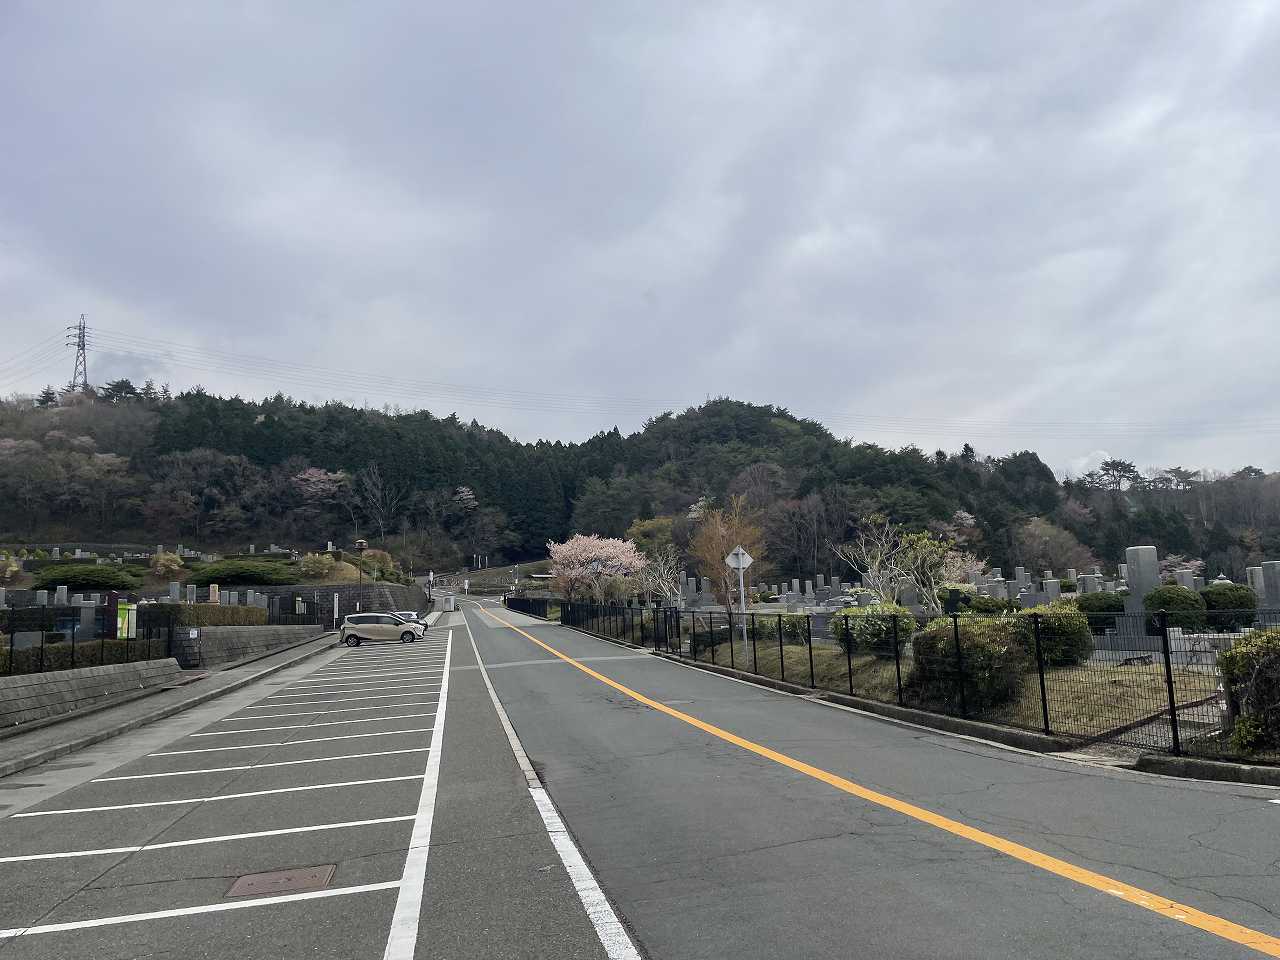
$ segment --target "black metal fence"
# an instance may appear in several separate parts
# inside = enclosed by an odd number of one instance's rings
[[[1151,750],[1280,763],[1280,743],[1245,748],[1230,736],[1240,711],[1241,691],[1223,682],[1217,656],[1252,631],[1280,628],[1280,611],[1161,612],[1148,614],[1020,613],[998,616],[955,614],[934,618],[870,613],[834,616],[600,605],[541,598],[507,597],[508,607],[607,638],[796,685],[1070,738],[1084,744],[1106,742]]]
[[[0,675],[26,674],[171,657],[176,620],[163,606],[137,606],[131,623],[120,626],[117,607],[62,607],[48,606],[0,610]]]

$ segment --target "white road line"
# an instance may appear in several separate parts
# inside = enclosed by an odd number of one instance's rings
[[[283,706],[297,706],[317,704],[330,704],[335,703],[393,699],[395,698],[421,696],[421,691],[401,694],[387,694],[374,696],[333,698],[320,700],[312,700],[290,701],[273,704],[265,704],[246,707],[243,710],[252,710],[273,709]],[[439,684],[431,684],[430,686],[439,686]]]
[[[11,819],[87,813],[177,805],[196,804],[296,792],[300,792],[422,779],[422,775],[407,775],[394,777],[315,784],[195,798],[153,801],[29,812],[13,814]]]
[[[299,894],[290,894],[256,898],[242,901],[232,901],[153,912],[0,930],[0,939],[11,939],[24,936],[71,931],[106,926],[244,909],[392,889],[399,886],[398,881],[385,882],[330,889]]]
[[[342,673],[309,680],[300,681],[290,686],[299,686],[337,682],[340,677],[347,677],[349,682],[353,683],[358,680],[368,681],[372,678],[375,679],[385,675],[378,673],[363,674],[357,673]],[[401,679],[412,676],[430,674],[441,674],[441,669],[418,669],[402,671],[391,671],[386,674],[387,679]]]
[[[337,689],[321,688],[304,690],[293,693],[281,693],[265,698],[265,701],[331,693],[352,693],[384,690],[439,686],[439,680],[430,680],[416,683],[398,684],[383,684],[345,689]]]
[[[88,782],[95,783],[129,781],[191,775],[261,769],[384,756],[428,752],[429,748],[424,747],[362,753],[286,761],[279,761],[226,766],[214,768],[195,769],[144,774],[96,778]]]
[[[550,838],[577,892],[587,914],[610,960],[640,960],[640,954],[576,845],[537,775],[491,682],[464,613],[463,618],[481,676],[517,761],[525,775],[530,793]]]
[[[288,828],[147,844],[141,845],[0,857],[0,863],[11,863],[58,859],[65,859],[128,853],[145,852],[206,844],[342,829],[407,821],[415,819],[413,814],[400,816],[320,824]]]
[[[432,713],[417,713],[378,718],[367,718],[304,724],[279,725],[203,733],[191,734],[191,738],[233,735],[251,732],[263,732],[279,730],[295,729],[357,723],[382,722],[399,719],[432,716],[436,715]]]
[[[212,752],[280,747],[363,738],[413,734],[432,731],[432,727],[342,735],[325,737],[263,743],[156,752],[148,755],[152,757],[198,754]]]
[[[414,960],[425,885],[426,871],[441,762],[442,744],[449,680],[449,666],[452,650],[450,629],[445,652],[445,664],[437,717],[431,739],[428,759],[414,825],[383,960]]]
[[[324,675],[340,673],[349,674],[360,670],[383,672],[392,672],[397,669],[401,669],[426,666],[438,666],[443,663],[444,658],[432,656],[416,658],[402,661],[382,661],[369,663],[347,664],[337,661],[332,665],[321,668],[316,671],[315,675]]]
[[[320,709],[297,712],[273,714],[264,714],[245,717],[238,717],[224,718],[220,723],[252,721],[263,719],[326,715],[337,713],[401,709],[407,707],[422,705],[434,705],[436,700],[423,700],[403,703],[375,706],[366,706],[351,708],[327,709]],[[302,704],[284,704],[283,706]]]

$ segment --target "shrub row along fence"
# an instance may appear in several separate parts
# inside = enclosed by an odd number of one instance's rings
[[[564,602],[551,598],[507,597],[511,609],[690,660],[714,664],[796,685],[1096,743],[1108,742],[1157,751],[1280,763],[1280,611],[1231,611],[1216,624],[1185,621],[1172,612],[1086,614],[1066,605],[1001,616],[955,614],[929,619],[896,608],[884,613],[871,606],[828,616],[631,607]]]
[[[27,674],[172,657],[174,637],[179,630],[212,626],[316,625],[324,622],[323,604],[295,597],[291,603],[269,609],[243,606],[158,604],[79,606],[47,606],[0,609],[0,675]]]

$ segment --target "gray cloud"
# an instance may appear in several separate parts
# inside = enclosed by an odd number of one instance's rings
[[[578,438],[615,423],[632,430],[658,408],[724,394],[783,405],[860,439],[954,449],[967,438],[985,452],[1033,448],[1064,469],[1101,449],[1147,464],[1279,467],[1280,398],[1272,388],[1280,291],[1272,248],[1280,216],[1277,156],[1280,22],[1268,4],[1171,2],[1070,4],[596,4],[562,2],[536,5],[91,5],[9,4],[0,23],[0,78],[7,132],[0,158],[0,337],[20,349],[85,313],[107,336],[97,369],[256,395],[276,392],[457,411],[524,437]],[[138,358],[164,341],[319,368],[287,379],[256,363],[167,364]],[[0,390],[31,389],[70,373],[64,364],[0,378]]]

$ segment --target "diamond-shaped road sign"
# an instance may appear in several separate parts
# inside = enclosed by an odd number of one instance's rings
[[[738,545],[725,559],[726,564],[731,568],[739,570],[744,570],[752,564],[753,558],[747,553],[743,547]]]

